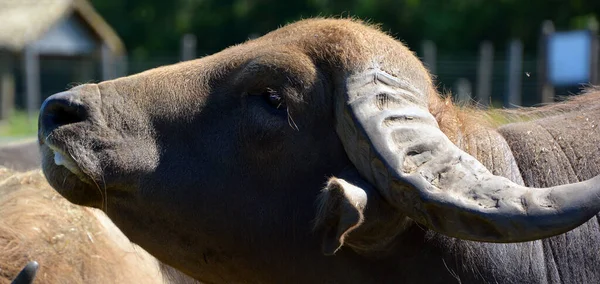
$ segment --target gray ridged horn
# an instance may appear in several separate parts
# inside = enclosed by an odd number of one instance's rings
[[[561,234],[582,224],[600,211],[600,176],[583,182],[547,188],[529,188],[514,183],[503,177],[495,176],[477,160],[454,145],[439,128],[435,119],[427,109],[427,96],[407,82],[402,81],[378,69],[372,69],[362,74],[350,76],[346,81],[345,89],[336,98],[336,129],[349,157],[362,176],[375,186],[386,200],[404,214],[434,230],[449,236],[470,240],[494,242],[516,242],[534,240]]]

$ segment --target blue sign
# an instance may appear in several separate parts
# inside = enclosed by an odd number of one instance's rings
[[[547,55],[548,63],[547,67],[548,77],[550,81],[553,85],[570,85],[586,83],[590,82],[591,54],[592,37],[589,31],[558,32],[550,35],[548,41],[548,51]]]

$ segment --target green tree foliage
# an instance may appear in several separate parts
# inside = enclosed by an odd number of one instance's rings
[[[584,28],[589,20],[600,18],[600,0],[594,0],[396,0],[170,0],[92,0],[93,4],[100,13],[116,30],[123,39],[132,58],[142,60],[155,56],[178,55],[180,37],[187,32],[198,36],[198,55],[213,53],[231,45],[242,42],[252,35],[261,35],[282,25],[303,18],[319,16],[355,17],[382,24],[382,28],[405,42],[413,49],[418,49],[421,40],[430,39],[437,43],[439,49],[448,52],[474,52],[481,40],[489,40],[501,46],[513,37],[524,40],[526,50],[535,50],[542,21],[546,19],[553,20],[558,30]]]

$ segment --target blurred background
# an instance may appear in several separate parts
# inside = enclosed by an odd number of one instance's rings
[[[420,57],[435,76],[440,92],[452,92],[457,101],[495,107],[531,106],[551,102],[577,92],[584,86],[599,83],[598,66],[598,21],[600,17],[600,1],[595,0],[366,0],[55,0],[0,0],[0,143],[34,135],[36,128],[37,110],[45,97],[82,83],[100,81],[143,71],[155,67],[209,55],[229,46],[260,36],[287,23],[310,17],[353,17],[381,24],[381,28],[408,45]]]

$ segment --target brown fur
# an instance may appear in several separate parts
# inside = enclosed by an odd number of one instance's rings
[[[0,167],[0,233],[0,283],[10,283],[28,261],[35,260],[41,265],[36,278],[36,283],[133,283],[163,283],[155,260],[140,248],[128,242],[114,226],[105,218],[101,221],[101,212],[93,209],[76,206],[67,201],[50,188],[39,171],[24,173],[17,173]]]
[[[442,96],[435,94],[431,95],[429,101],[429,109],[436,119],[441,130],[458,146],[479,159],[481,159],[481,155],[472,145],[481,139],[480,134],[484,132],[494,133],[497,128],[507,124],[530,121],[554,116],[576,111],[592,111],[600,108],[600,87],[589,87],[579,95],[572,96],[565,98],[562,102],[533,107],[522,107],[515,109],[482,109],[475,106],[459,106],[454,104],[450,95]],[[490,164],[488,168],[493,168]]]
[[[437,119],[441,129],[450,137],[455,136],[457,132],[462,132],[467,133],[473,131],[472,129],[481,127],[494,128],[510,123],[514,123],[534,120],[563,114],[575,111],[584,111],[598,108],[598,102],[600,98],[600,87],[594,86],[590,86],[582,91],[581,94],[565,97],[562,101],[555,103],[530,107],[520,107],[513,109],[481,109],[476,106],[459,106],[453,103],[450,95],[444,96],[435,95],[430,98],[430,110]]]
[[[519,122],[532,120],[554,116],[576,111],[580,111],[593,110],[598,108],[598,100],[600,97],[600,87],[591,86],[583,90],[580,95],[575,95],[562,98],[561,102],[554,103],[536,107],[522,108],[503,110],[501,112],[507,120],[506,122]]]

